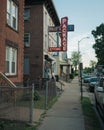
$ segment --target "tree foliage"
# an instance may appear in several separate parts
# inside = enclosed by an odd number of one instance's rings
[[[94,43],[93,47],[95,50],[96,56],[98,60],[98,64],[104,64],[104,23],[103,23],[99,26],[95,28],[97,29],[92,31],[92,36],[93,34],[95,41],[95,45]]]
[[[95,67],[96,63],[96,61],[90,60],[90,65],[93,69]]]
[[[92,69],[93,68],[87,67],[86,66],[83,70],[83,73],[91,73]]]
[[[78,64],[81,60],[81,56],[77,51],[73,51],[71,57],[71,59],[72,63],[75,68],[76,71],[77,69]]]

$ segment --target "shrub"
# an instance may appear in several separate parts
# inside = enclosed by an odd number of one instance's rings
[[[70,79],[73,79],[74,78],[74,74],[70,74]]]
[[[40,100],[41,97],[40,96],[38,92],[39,91],[34,91],[34,101],[36,101]]]

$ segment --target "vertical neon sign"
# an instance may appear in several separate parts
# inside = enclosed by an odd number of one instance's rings
[[[65,17],[61,18],[61,43],[62,51],[67,51],[67,31],[68,21],[68,17]]]

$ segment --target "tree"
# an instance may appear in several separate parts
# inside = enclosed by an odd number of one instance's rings
[[[90,60],[91,71],[92,70],[93,72],[96,64],[97,64],[96,61]]]
[[[74,67],[75,67],[75,72],[77,69],[77,67],[79,63],[81,60],[81,56],[78,52],[74,51],[73,51],[71,56],[71,60]]]
[[[95,67],[96,63],[96,61],[90,60],[90,65],[93,69]]]
[[[92,31],[92,36],[93,34],[95,41],[95,45],[94,43],[93,47],[95,50],[96,56],[98,60],[98,64],[97,62],[98,66],[100,63],[100,65],[104,64],[104,23],[103,23],[99,26],[95,28],[97,29]]]
[[[86,67],[83,69],[83,73],[91,73],[91,69],[92,70],[90,67]]]

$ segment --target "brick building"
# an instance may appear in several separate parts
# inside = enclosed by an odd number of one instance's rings
[[[25,26],[24,41],[24,77],[26,81],[29,77],[30,80],[34,80],[38,78],[39,77],[45,77],[49,76],[57,65],[56,60],[56,59],[53,52],[49,52],[48,50],[49,46],[57,46],[57,40],[56,33],[49,33],[48,30],[48,26],[60,26],[60,21],[59,19],[53,3],[52,0],[25,0],[25,6],[24,21]]]
[[[0,15],[0,72],[4,73],[12,82],[19,84],[23,83],[23,51],[24,46],[23,42],[24,32],[24,22],[23,18],[24,8],[24,0],[0,0],[0,10],[1,8]]]

